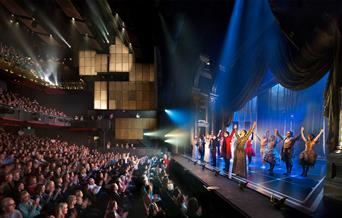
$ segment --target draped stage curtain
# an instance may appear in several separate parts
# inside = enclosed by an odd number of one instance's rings
[[[324,113],[327,118],[328,116],[329,128],[329,135],[327,141],[329,151],[333,151],[338,144],[339,127],[340,95],[340,91],[342,76],[341,66],[342,62],[341,54],[340,50],[341,36],[337,18],[327,17],[321,25],[322,26],[316,28],[312,39],[307,41],[302,48],[298,50],[293,47],[287,40],[280,40],[278,44],[278,55],[274,54],[274,58],[270,61],[273,74],[278,82],[285,87],[290,89],[297,90],[304,89],[309,87],[320,79],[330,70],[329,78],[325,89],[324,98]]]
[[[217,92],[220,96],[219,107],[223,107],[225,111],[232,113],[242,108],[256,93],[267,70],[270,70],[278,83],[287,88],[293,90],[301,90],[309,87],[320,79],[330,71],[330,73],[324,95],[324,114],[328,117],[329,127],[329,135],[327,141],[329,151],[333,151],[338,144],[340,99],[340,90],[342,78],[341,66],[342,62],[341,51],[341,37],[339,19],[341,18],[325,16],[322,21],[311,36],[301,48],[296,48],[284,34],[282,33],[278,23],[274,17],[270,8],[267,0],[263,0],[259,2],[264,7],[254,7],[254,5],[247,4],[240,8],[240,14],[244,16],[252,11],[255,16],[255,20],[253,24],[248,23],[251,19],[241,18],[239,26],[249,26],[249,28],[240,29],[240,35],[234,39],[239,47],[234,49],[231,55],[225,56],[226,59],[225,72],[219,72],[217,79]],[[240,37],[241,33],[249,36],[244,37]],[[258,31],[258,34],[250,31]]]
[[[304,126],[306,134],[310,133],[317,134],[322,127],[326,126],[323,114],[324,90],[328,77],[328,74],[319,81],[308,88],[301,90],[291,90],[286,88],[279,84],[269,88],[260,93],[245,104],[246,105],[234,114],[233,122],[238,122],[240,128],[248,129],[253,121],[257,120],[257,126],[256,133],[260,136],[264,135],[266,130],[270,129],[270,134],[274,134],[274,129],[278,129],[283,136],[289,130],[293,131],[295,135],[300,133],[299,131],[301,126]],[[325,134],[319,140],[314,149],[319,156],[323,157],[327,154],[324,141]],[[294,147],[294,153],[297,158],[300,152],[305,148],[304,142],[302,140],[298,140]],[[254,140],[254,144],[256,151],[259,151],[259,141]],[[275,148],[280,152],[280,147]]]

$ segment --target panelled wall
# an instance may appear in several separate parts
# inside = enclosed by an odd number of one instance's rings
[[[135,63],[133,56],[127,47],[122,43],[120,39],[116,38],[116,44],[109,46],[109,54],[98,54],[94,51],[79,51],[79,70],[80,76],[97,76],[100,73],[114,74],[119,73],[128,73],[128,81],[96,81],[96,77],[94,83],[94,109],[103,110],[156,110],[157,107],[156,102],[157,94],[155,80],[155,69],[153,63]],[[157,123],[155,118],[116,118],[114,122],[115,126],[115,139],[143,139],[143,133],[144,129],[155,129]]]
[[[155,118],[139,118],[141,119],[133,118],[117,118],[115,121],[115,131],[116,139],[143,139],[143,133],[144,129],[149,129],[149,130],[157,128],[156,127],[156,123],[157,123]]]
[[[156,109],[156,100],[155,73],[154,64],[148,63],[135,63],[133,59],[133,55],[129,53],[129,49],[118,39],[116,39],[116,44],[109,47],[109,54],[98,54],[94,51],[79,51],[79,70],[80,76],[95,76],[99,73],[128,73],[129,81],[94,81],[94,109],[107,110],[152,110]]]

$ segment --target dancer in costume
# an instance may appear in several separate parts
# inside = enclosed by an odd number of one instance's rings
[[[265,155],[267,151],[266,150],[269,138],[269,130],[267,130],[265,134],[261,137],[259,137],[256,133],[257,138],[260,142],[260,153],[262,160],[262,167],[260,168],[265,168],[265,162],[264,158],[265,160]]]
[[[205,139],[204,135],[201,135],[200,139],[199,140],[199,146],[198,148],[200,156],[200,160],[203,162],[204,161],[205,145]]]
[[[269,172],[270,175],[273,175],[273,171],[276,163],[275,148],[277,144],[277,141],[275,136],[273,135],[271,135],[268,142],[268,150],[266,154],[265,153],[264,161],[268,163],[270,165]]]
[[[237,139],[235,143],[234,162],[233,169],[233,173],[244,178],[246,178],[247,177],[246,160],[245,145],[249,137],[252,133],[254,130],[256,126],[256,122],[254,122],[252,126],[248,131],[248,132],[245,130],[240,131],[240,133],[238,134],[236,129],[235,134],[237,138]]]
[[[198,154],[199,142],[199,138],[196,136],[195,136],[193,141],[192,152],[192,157],[197,160],[198,159],[198,155],[200,154]]]
[[[209,162],[210,160],[210,154],[211,156],[210,152],[211,154],[210,149],[210,140],[211,142],[210,137],[212,136],[207,135],[207,137],[205,137],[205,143],[204,148],[205,146],[204,153],[204,160],[205,162]]]
[[[313,134],[308,134],[307,139],[304,135],[304,127],[301,127],[301,136],[303,140],[305,143],[305,150],[300,153],[300,164],[302,165],[303,171],[301,175],[302,176],[306,177],[308,172],[309,167],[313,167],[315,164],[317,158],[317,154],[314,152],[313,148],[314,146],[317,142],[320,137],[323,133],[324,130],[322,128],[318,135],[314,138]]]
[[[225,131],[223,135],[224,135],[222,145],[222,149],[221,156],[223,156],[225,164],[224,172],[229,173],[231,155],[231,142],[235,132],[236,126],[235,124],[232,132],[230,135],[228,131]]]
[[[286,172],[283,174],[286,175],[291,174],[293,164],[292,162],[293,146],[296,141],[299,137],[299,135],[293,137],[293,133],[291,131],[287,131],[285,139],[284,137],[280,135],[279,131],[276,128],[275,133],[283,142],[283,145],[281,151],[281,160],[285,162],[286,166]]]
[[[212,166],[216,167],[216,156],[217,150],[216,150],[218,145],[216,145],[220,143],[220,138],[215,136],[215,135],[212,134],[212,136],[210,142],[211,155],[212,159]],[[219,132],[218,137],[220,133],[221,132]]]
[[[255,156],[255,151],[254,151],[252,142],[253,140],[253,134],[254,136],[253,132],[251,136],[248,140],[246,144],[246,148],[245,151],[248,158],[248,166],[249,166],[252,160],[252,157]]]

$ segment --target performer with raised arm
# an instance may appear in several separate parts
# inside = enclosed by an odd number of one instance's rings
[[[285,162],[286,166],[286,172],[283,174],[286,175],[291,174],[293,164],[292,161],[293,146],[296,141],[299,137],[299,135],[293,137],[293,133],[291,131],[287,131],[285,139],[283,136],[282,137],[277,129],[275,129],[275,133],[283,142],[283,143],[281,151],[281,160]]]
[[[216,137],[213,133],[210,140],[211,155],[212,159],[212,166],[216,167],[216,156],[217,150],[216,150],[219,143],[220,143],[220,139],[219,136],[221,132],[221,129]]]
[[[252,126],[248,131],[248,132],[245,130],[240,131],[239,135],[237,132],[238,132],[236,128],[235,133],[235,137],[236,135],[237,139],[235,143],[236,147],[235,145],[233,172],[233,173],[246,179],[247,175],[246,160],[245,145],[249,137],[252,133],[254,130],[256,126],[256,122],[254,122]]]
[[[260,168],[265,168],[265,158],[266,150],[269,139],[269,130],[266,130],[265,136],[264,134],[262,137],[257,136],[259,135],[257,134],[256,133],[257,138],[260,142],[260,153],[262,160],[262,167]]]
[[[304,128],[302,125],[301,130],[301,136],[303,140],[305,143],[305,150],[300,153],[300,164],[302,165],[303,171],[301,175],[302,176],[306,177],[310,166],[314,166],[317,158],[317,154],[314,152],[313,148],[322,134],[323,134],[324,130],[322,128],[318,135],[314,138],[314,135],[312,134],[308,134],[307,139],[304,135]]]
[[[229,173],[230,164],[231,154],[231,142],[235,132],[236,126],[237,125],[234,125],[232,133],[230,135],[228,131],[225,131],[223,135],[224,135],[222,146],[222,151],[221,156],[223,156],[225,162],[225,166],[224,171],[227,173]]]
[[[248,158],[248,168],[252,160],[252,157],[255,156],[255,151],[254,151],[252,142],[253,142],[254,135],[253,132],[248,140],[247,139],[246,147],[245,151]]]
[[[268,150],[266,154],[265,153],[264,161],[268,163],[269,163],[270,167],[269,170],[269,174],[272,175],[273,175],[273,171],[276,163],[275,150],[275,148],[277,144],[277,140],[275,136],[273,135],[272,134],[269,138],[268,143]]]

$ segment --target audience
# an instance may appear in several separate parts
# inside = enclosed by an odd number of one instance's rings
[[[82,217],[118,217],[127,218],[131,213],[131,217],[166,217],[170,211],[170,204],[174,205],[178,212],[172,217],[200,217],[201,209],[196,199],[192,197],[188,200],[178,187],[175,187],[167,172],[168,162],[168,155],[138,158],[127,153],[118,153],[108,150],[101,152],[97,150],[55,139],[38,137],[34,135],[21,134],[21,135],[0,132],[0,196],[2,213],[0,217],[69,217],[73,218]],[[14,205],[18,205],[17,210]]]
[[[136,157],[112,152],[102,153],[95,149],[91,149],[85,146],[80,146],[59,140],[47,138],[42,138],[32,135],[16,135],[4,132],[0,132],[0,175],[0,198],[2,200],[2,216],[17,216],[22,215],[22,217],[46,217],[50,215],[57,217],[103,217],[105,211],[106,199],[115,194],[117,199],[124,198],[128,192],[132,178],[132,174],[140,160]],[[10,208],[10,206],[16,199],[19,211]],[[58,204],[58,210],[54,214],[55,209]],[[60,202],[68,202],[65,204],[60,204]],[[84,195],[81,190],[86,191]],[[7,215],[9,214],[20,214],[18,215]]]
[[[2,90],[0,87],[0,104],[2,104],[10,106],[14,108],[34,113],[40,113],[48,115],[64,117],[68,116],[63,112],[59,111],[53,108],[46,107],[41,105],[35,100],[31,100],[31,99],[27,97],[19,96],[19,95],[6,90]]]
[[[28,70],[35,69],[37,68],[37,65],[30,57],[26,56],[25,55],[14,48],[9,46],[2,42],[0,44],[0,59],[4,60],[4,61],[8,62],[12,65]]]

